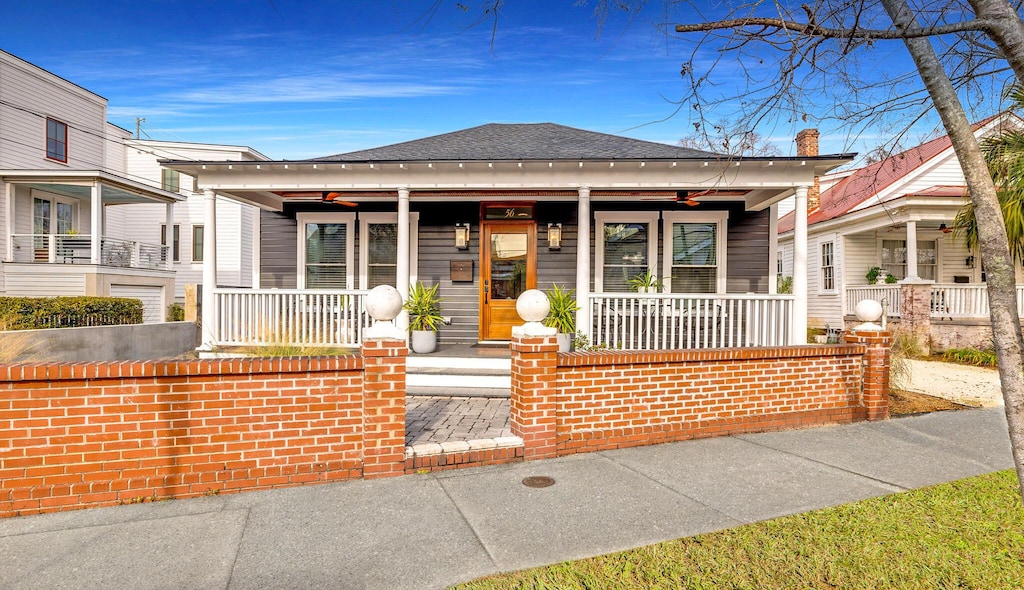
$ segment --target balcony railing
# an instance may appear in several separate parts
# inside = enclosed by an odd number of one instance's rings
[[[358,347],[361,343],[364,329],[370,326],[371,319],[364,311],[367,291],[347,290],[222,289],[214,289],[215,309],[214,344],[223,346],[280,345]]]
[[[934,284],[931,290],[931,308],[930,315],[934,318],[990,318],[990,312],[987,285],[983,284]],[[1018,285],[1016,289],[1017,311],[1019,317],[1024,317],[1024,285]]]
[[[616,349],[643,350],[771,346],[794,344],[793,313],[794,297],[790,295],[639,294],[635,293],[595,293],[590,295],[593,326],[592,340],[594,344]]]
[[[41,263],[92,264],[92,236],[79,234],[13,234],[12,239],[12,262],[21,263]],[[170,269],[169,248],[161,245],[101,237],[100,260],[101,265],[129,268],[154,269]]]
[[[847,287],[846,310],[846,315],[855,315],[856,304],[863,300],[868,299],[886,303],[886,316],[891,317],[900,317],[901,286],[896,284],[888,285],[863,285]]]

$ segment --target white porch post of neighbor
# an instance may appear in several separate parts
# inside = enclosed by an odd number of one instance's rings
[[[906,279],[914,281],[919,279],[918,270],[918,259],[917,240],[916,221],[906,221],[906,261],[907,265],[906,272]]]
[[[173,228],[174,222],[173,205],[172,201],[165,204],[165,244],[167,245],[165,270],[173,269]]]
[[[578,308],[576,320],[576,329],[590,338],[592,322],[590,316],[589,294],[590,282],[590,186],[581,186],[578,190],[578,221],[577,244],[577,267],[576,296]]]
[[[214,290],[217,285],[217,268],[216,193],[210,189],[204,189],[204,196],[205,216],[204,221],[203,265],[202,286],[202,341],[199,349],[208,351],[213,349],[215,342],[215,333],[214,329],[216,321],[215,297]]]
[[[795,208],[793,290],[794,298],[793,321],[793,330],[790,345],[807,344],[807,324],[808,302],[807,267],[807,202],[808,186],[802,185],[795,188]]]
[[[403,303],[408,300],[410,283],[410,218],[409,203],[410,191],[408,187],[399,187],[398,192],[398,208],[396,268],[396,287],[402,299]],[[396,319],[396,326],[404,331],[408,326],[408,313],[403,309]]]
[[[778,261],[780,255],[778,249],[778,203],[770,205],[769,222],[769,247],[768,294],[777,294],[778,282]]]
[[[96,265],[100,264],[101,260],[102,229],[102,188],[99,183],[93,182],[90,192],[91,200],[90,207],[91,219],[90,263]]]
[[[12,183],[4,183],[6,210],[6,232],[7,237],[6,244],[5,260],[10,261],[14,260],[13,236],[15,229],[14,187]]]

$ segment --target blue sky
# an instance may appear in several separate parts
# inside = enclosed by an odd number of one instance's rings
[[[431,13],[429,0],[314,2],[295,0],[106,0],[99,2],[33,0],[4,7],[3,49],[108,98],[108,120],[133,131],[136,117],[144,117],[143,132],[152,139],[248,145],[275,159],[302,159],[399,142],[491,122],[550,122],[672,144],[692,130],[691,112],[672,103],[687,91],[679,70],[693,45],[661,35],[656,1],[630,23],[624,15],[613,15],[599,31],[592,9],[573,0],[515,0],[504,9],[492,47],[490,22],[476,25],[475,1],[466,13],[447,0]],[[833,123],[797,120],[781,115],[767,119],[757,129],[786,155],[794,153],[792,138],[801,128],[818,125],[823,131],[822,152],[863,151],[877,145],[884,132],[868,130],[855,136]],[[724,94],[735,87],[727,67],[718,81]],[[884,59],[899,60],[902,48],[893,45]],[[922,134],[935,125],[924,121]]]

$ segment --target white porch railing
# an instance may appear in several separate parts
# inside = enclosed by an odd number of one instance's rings
[[[79,234],[13,234],[12,239],[12,262],[21,263],[42,263],[91,264],[91,248],[92,236]],[[101,241],[101,257],[99,262],[103,265],[130,268],[157,269],[170,269],[169,248],[165,246],[103,237]]]
[[[215,309],[214,344],[224,346],[237,346],[267,344],[355,347],[360,345],[364,328],[369,327],[371,320],[364,310],[367,291],[345,290],[222,289],[214,289]]]
[[[592,293],[590,297],[593,326],[591,339],[594,344],[616,349],[641,350],[768,346],[795,344],[793,336],[793,316],[794,296],[788,295],[649,294],[625,293]]]
[[[987,285],[983,284],[934,284],[931,291],[931,318],[990,318],[990,312]],[[1017,307],[1018,317],[1024,317],[1024,285],[1018,285],[1016,289]]]
[[[890,285],[864,285],[847,287],[846,307],[845,314],[850,315],[855,315],[855,306],[862,300],[869,299],[881,302],[886,302],[887,306],[886,316],[891,317],[900,317],[901,286],[897,284]]]

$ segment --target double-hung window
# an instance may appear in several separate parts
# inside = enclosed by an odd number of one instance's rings
[[[192,262],[203,262],[204,256],[204,225],[194,225],[192,228]]]
[[[360,289],[371,289],[380,285],[389,285],[397,287],[397,240],[398,234],[397,213],[364,213],[359,215],[360,247]],[[411,212],[409,225],[410,241],[410,283],[417,280],[415,274],[417,266],[418,212]]]
[[[173,227],[172,244],[171,249],[173,262],[179,262],[180,258],[180,224],[174,224]],[[162,246],[167,246],[167,239],[166,224],[161,224],[160,229],[160,242]]]
[[[161,186],[163,190],[176,193],[180,191],[180,173],[174,170],[163,168],[162,173]]]
[[[595,268],[595,291],[600,292],[627,292],[631,290],[629,280],[648,271],[656,275],[658,218],[657,212],[625,212],[601,211],[595,213]]]
[[[54,119],[46,118],[46,157],[51,160],[66,163],[68,154],[68,129],[67,124]]]
[[[725,293],[726,289],[725,251],[728,213],[724,211],[698,212],[665,212],[664,217],[665,226],[663,274],[666,293]]]
[[[829,241],[821,243],[820,276],[820,290],[830,292],[835,290],[835,250],[833,241]]]
[[[880,258],[882,267],[888,275],[892,275],[901,280],[907,277],[907,248],[905,240],[882,240]],[[917,246],[917,256],[918,278],[936,281],[938,256],[937,247],[937,242],[933,240],[924,241],[918,239]]]
[[[351,213],[301,213],[297,215],[298,237],[298,289],[353,289],[353,275],[354,247],[353,227],[355,215]]]

